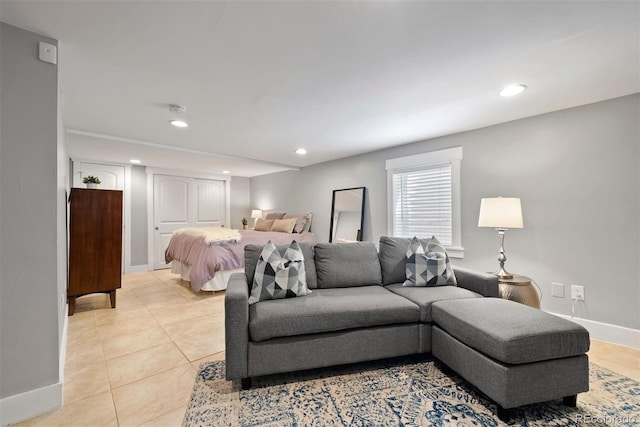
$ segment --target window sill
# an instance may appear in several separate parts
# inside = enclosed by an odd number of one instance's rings
[[[447,253],[450,258],[454,258],[463,259],[464,257],[464,248],[462,247],[445,247]]]

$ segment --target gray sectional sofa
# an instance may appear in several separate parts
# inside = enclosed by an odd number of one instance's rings
[[[232,275],[225,294],[226,379],[241,379],[243,388],[251,387],[250,377],[430,352],[496,401],[500,418],[508,418],[508,409],[525,404],[565,397],[565,403],[575,405],[576,394],[588,390],[588,365],[585,353],[589,343],[588,332],[578,325],[520,304],[491,297],[498,297],[497,276],[458,267],[454,268],[458,286],[404,287],[406,254],[410,239],[382,237],[378,252],[372,243],[302,245],[307,283],[313,293],[301,297],[262,301],[249,306],[248,300],[255,270],[263,246],[247,245],[245,249],[245,272]],[[552,371],[556,378],[548,378],[541,370]]]

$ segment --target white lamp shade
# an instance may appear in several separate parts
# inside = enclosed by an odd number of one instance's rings
[[[523,218],[520,198],[508,198],[498,197],[496,198],[482,198],[481,202],[478,225],[480,227],[489,227],[501,229],[523,228]]]
[[[258,210],[254,209],[251,213],[251,218],[262,218],[263,215],[262,210]]]

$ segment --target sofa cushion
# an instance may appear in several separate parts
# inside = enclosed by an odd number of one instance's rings
[[[410,238],[390,237],[384,236],[380,238],[379,247],[379,260],[381,268],[382,280],[382,285],[387,285],[406,281],[406,256],[411,240]],[[427,245],[428,239],[419,239],[423,245]]]
[[[302,335],[374,326],[410,323],[418,322],[420,315],[419,307],[405,298],[394,294],[380,286],[362,286],[364,287],[317,289],[305,297],[288,299],[262,301],[251,306],[249,310],[249,326],[250,336],[253,341],[263,341],[271,338]]]
[[[494,298],[439,301],[432,304],[432,319],[442,329],[455,338],[478,351],[500,362],[512,364],[520,364],[580,355],[586,353],[589,348],[589,334],[586,329],[575,323],[516,302]]]
[[[418,287],[407,287],[400,283],[385,286],[386,289],[415,303],[420,307],[420,322],[432,322],[432,304],[437,301],[453,299],[474,298],[482,298],[482,295],[466,289],[454,286]]]
[[[315,289],[317,286],[316,270],[314,260],[314,251],[312,243],[301,242],[299,245],[302,250],[304,258],[304,262],[307,286],[310,289]],[[253,284],[255,271],[258,260],[264,246],[260,245],[251,244],[245,246],[244,250],[245,260],[245,273],[248,284]],[[276,245],[280,253],[283,254],[290,245]]]
[[[300,296],[305,296],[311,292],[307,287],[303,253],[298,243],[294,240],[282,255],[274,244],[270,241],[264,247],[257,263],[250,297],[248,301],[249,305],[265,300],[289,298]]]
[[[412,239],[406,254],[406,280],[403,285],[406,286],[433,286],[456,285],[457,283],[448,255],[445,249],[435,236],[434,236],[425,244],[416,237]]]
[[[381,271],[377,252],[374,244],[369,242],[357,242],[353,243],[317,243],[314,251],[318,288],[332,288],[377,285],[381,285]]]

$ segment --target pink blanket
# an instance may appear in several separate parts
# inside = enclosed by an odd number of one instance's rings
[[[295,233],[265,232],[249,230],[240,230],[243,239],[238,243],[226,243],[219,245],[207,246],[202,237],[181,234],[172,236],[165,253],[165,262],[170,263],[173,259],[191,267],[190,274],[191,287],[197,292],[207,282],[212,279],[217,271],[238,269],[244,267],[244,246],[248,244],[256,244],[265,245],[270,239],[275,245],[287,244],[294,240],[301,242],[315,243],[315,237],[311,232]]]

